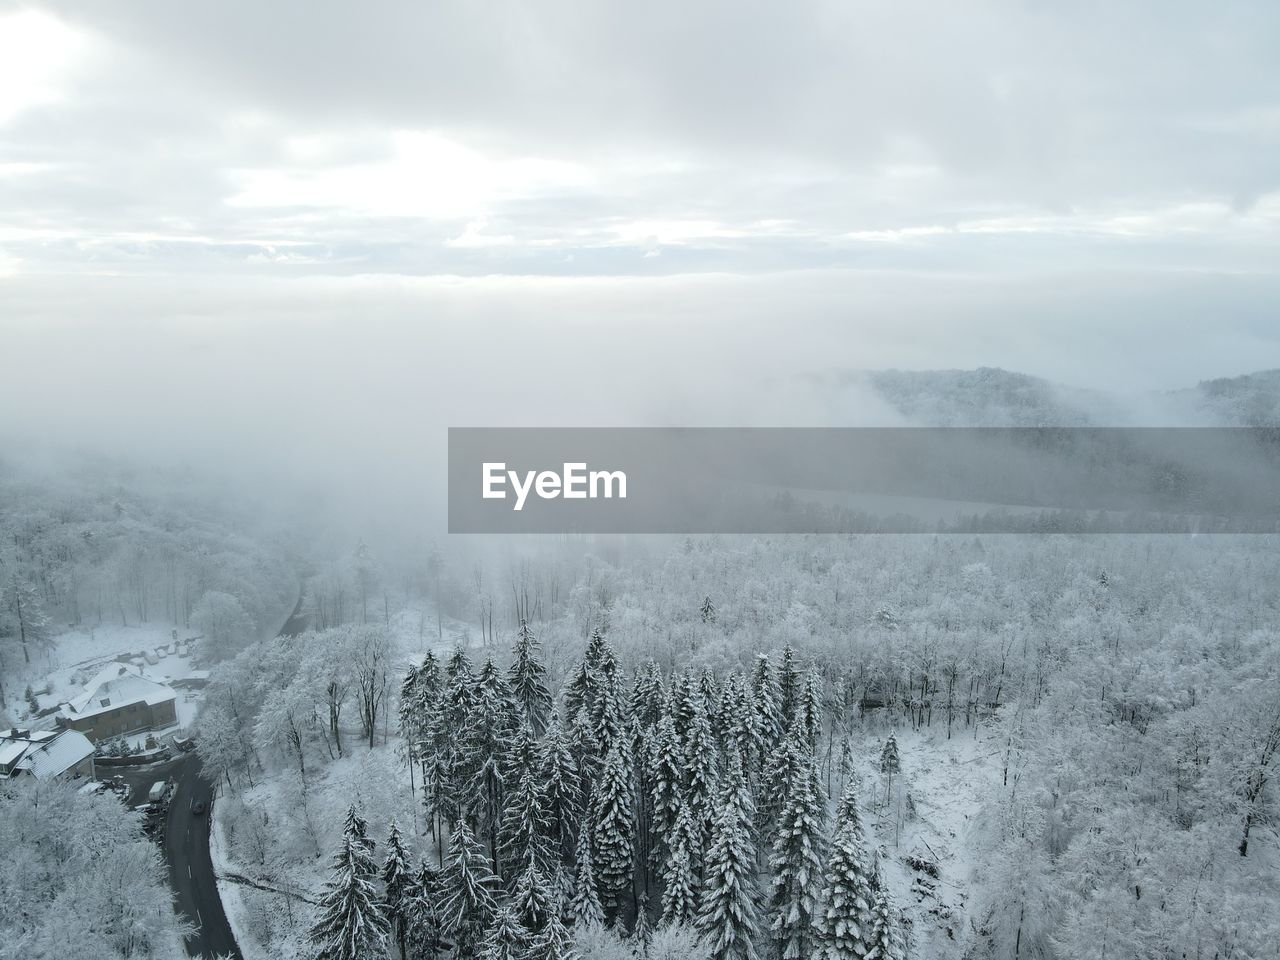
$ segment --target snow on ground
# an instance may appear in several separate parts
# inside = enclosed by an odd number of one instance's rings
[[[210,833],[210,851],[213,870],[218,879],[217,887],[224,911],[236,942],[245,960],[269,960],[268,954],[250,931],[250,925],[247,920],[248,908],[244,895],[252,889],[222,880],[226,873],[234,871],[227,854],[228,846],[222,820],[214,815]],[[215,814],[219,805],[215,802],[214,809]]]
[[[892,729],[899,746],[901,769],[888,793],[886,778],[879,770],[880,753],[890,729],[871,726],[853,746],[860,787],[858,794],[866,825],[881,853],[881,862],[896,904],[909,919],[916,955],[936,960],[960,957],[968,937],[968,900],[976,846],[973,828],[982,806],[999,782],[1001,771],[1000,753],[989,726],[957,727],[948,741],[945,722],[915,731],[908,726]],[[935,865],[939,876],[934,877],[919,864]]]

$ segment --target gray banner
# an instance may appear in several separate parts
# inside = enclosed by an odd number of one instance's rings
[[[449,430],[449,530],[454,533],[481,533],[1088,532],[1280,532],[1280,430],[1262,428],[454,428]]]

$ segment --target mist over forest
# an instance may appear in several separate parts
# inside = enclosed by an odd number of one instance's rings
[[[25,440],[8,449],[0,469],[5,603],[0,629],[0,726],[49,723],[65,676],[81,680],[105,654],[153,636],[197,636],[191,663],[206,680],[185,730],[217,795],[213,837],[222,900],[243,954],[310,957],[334,907],[366,870],[374,925],[362,950],[489,956],[503,936],[539,956],[627,957],[643,941],[653,957],[731,956],[746,937],[761,954],[855,956],[991,957],[1098,953],[1112,935],[1142,956],[1170,956],[1168,948],[1264,957],[1273,946],[1277,856],[1273,767],[1278,735],[1274,536],[450,536],[394,498],[347,512],[359,493],[345,474],[298,479],[267,464],[253,486],[242,456],[226,471],[199,456],[143,459]],[[833,412],[846,403],[896,425],[1274,424],[1278,379],[1266,372],[1133,396],[1082,390],[999,369],[847,373],[798,379]],[[47,909],[116,877],[86,869],[75,882],[37,867],[47,855],[21,823],[25,786],[4,794],[27,867],[4,875],[6,897],[41,888]],[[26,916],[7,930],[24,949],[91,949],[99,934]],[[185,931],[168,909],[154,909],[119,956],[164,955]],[[103,814],[53,782],[37,787],[72,820]],[[137,882],[165,901],[143,845]],[[432,451],[421,456],[422,478],[443,468]],[[116,907],[102,906],[101,923],[120,924]]]
[[[1251,0],[1227,4],[664,0],[323,3],[0,0],[0,960],[1280,960],[1280,260],[1280,4]],[[593,495],[569,496],[580,461]],[[506,493],[485,496],[490,467]]]

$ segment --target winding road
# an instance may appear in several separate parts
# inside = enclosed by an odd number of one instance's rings
[[[188,753],[174,772],[176,788],[171,800],[165,834],[165,853],[177,906],[194,930],[185,942],[188,955],[207,958],[230,956],[238,960],[242,957],[223,909],[211,860],[209,841],[213,787],[202,774],[199,757]],[[198,800],[203,802],[205,813],[192,813],[191,804]]]
[[[164,851],[177,908],[192,928],[192,934],[185,939],[185,946],[190,956],[205,958],[230,957],[243,960],[223,908],[211,859],[209,843],[215,787],[202,773],[199,758],[193,753],[187,753],[171,762],[170,774],[177,784],[170,805],[164,838]],[[291,615],[279,632],[279,636],[293,636],[305,630],[307,617],[302,612],[301,596]],[[204,813],[196,814],[191,811],[192,803],[198,800],[204,802]]]

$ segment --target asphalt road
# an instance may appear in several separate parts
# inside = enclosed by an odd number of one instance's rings
[[[194,754],[185,754],[172,771],[177,786],[171,800],[165,834],[164,847],[177,906],[194,930],[185,943],[189,956],[205,958],[228,956],[239,959],[241,955],[222,907],[210,856],[209,835],[214,788],[202,775],[199,758]],[[191,810],[191,803],[196,799],[204,801],[205,813],[195,814]]]
[[[176,780],[176,789],[171,799],[165,834],[164,849],[177,906],[194,931],[185,944],[189,956],[205,958],[226,956],[243,960],[222,905],[209,851],[209,836],[215,792],[214,785],[203,776],[198,756],[189,752],[157,767],[148,784],[167,775]],[[281,637],[297,635],[306,629],[307,617],[302,611],[301,595],[294,610],[280,632]],[[196,799],[205,801],[205,813],[191,813],[191,804]]]

